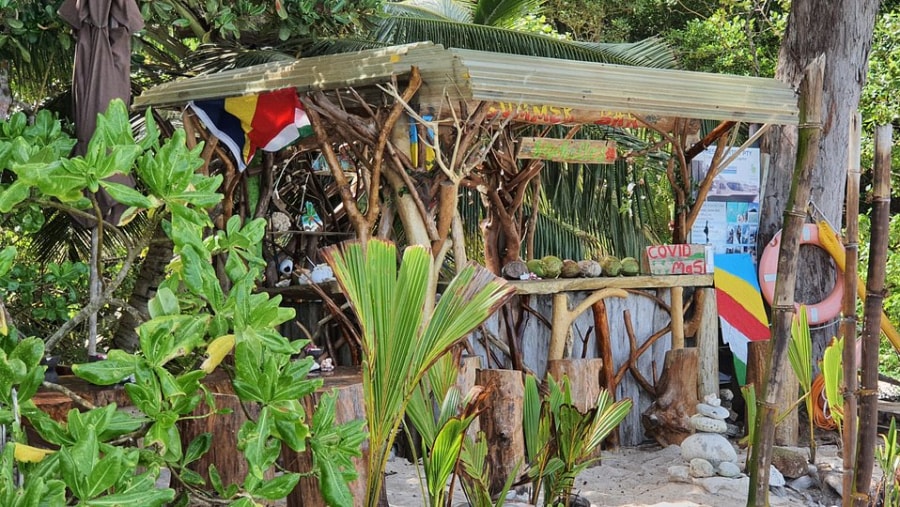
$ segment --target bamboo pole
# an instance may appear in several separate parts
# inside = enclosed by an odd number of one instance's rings
[[[858,276],[857,272],[858,260],[858,219],[860,167],[861,115],[856,113],[851,120],[847,183],[846,216],[844,286],[844,293],[840,331],[844,341],[842,360],[843,372],[843,428],[842,432],[843,446],[843,491],[853,491],[853,472],[855,463],[857,436],[857,405],[856,392],[858,387],[857,372],[858,358],[856,354],[857,324],[856,311]],[[850,507],[852,503],[852,495],[844,495],[842,499],[842,507]]]
[[[791,184],[791,189],[785,208],[775,290],[772,307],[773,322],[767,363],[771,365],[767,381],[763,383],[758,401],[756,429],[748,467],[750,482],[747,506],[768,506],[769,475],[775,434],[776,410],[779,399],[798,394],[785,391],[785,380],[790,371],[787,360],[792,321],[794,316],[794,298],[801,229],[806,217],[806,209],[810,195],[810,183],[822,133],[822,105],[825,57],[821,54],[806,67],[800,89],[800,124],[798,130],[797,158]]]
[[[858,507],[869,505],[869,493],[874,463],[878,418],[877,396],[878,388],[878,356],[881,312],[885,295],[885,279],[889,238],[892,125],[883,125],[876,128],[874,171],[872,224],[866,286],[866,301],[864,305],[861,362],[861,384],[859,392],[859,426],[853,496],[854,505]]]

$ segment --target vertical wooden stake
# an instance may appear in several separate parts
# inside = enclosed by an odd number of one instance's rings
[[[697,301],[701,315],[699,328],[697,334],[697,344],[699,355],[699,397],[702,401],[706,395],[718,395],[719,391],[718,364],[718,317],[715,290],[714,288],[699,288]]]
[[[672,349],[676,349],[683,348],[685,344],[684,329],[683,287],[672,287],[670,292],[671,296],[671,312],[672,334]]]

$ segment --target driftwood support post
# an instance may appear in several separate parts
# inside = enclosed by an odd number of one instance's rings
[[[659,381],[656,385],[657,399],[642,415],[642,421],[646,434],[652,437],[663,446],[679,444],[693,432],[689,418],[696,412],[698,372],[698,352],[696,348],[671,349],[666,353],[663,370]]]
[[[524,435],[522,429],[524,390],[522,372],[514,370],[492,369],[484,369],[476,371],[476,384],[484,387],[488,393],[486,408],[479,416],[480,425],[485,434],[486,441],[490,443],[488,451],[487,462],[490,469],[490,490],[492,494],[500,493],[509,475],[517,468],[523,469],[525,456]]]
[[[608,312],[604,300],[596,301],[592,306],[594,318],[594,326],[599,358],[602,362],[601,376],[600,377],[602,387],[606,389],[615,401],[615,396],[617,383],[615,379],[616,375],[610,334]],[[614,448],[619,447],[619,428],[617,427],[609,436],[607,440],[608,444]]]
[[[705,396],[712,395],[718,396],[719,390],[718,365],[718,317],[716,297],[714,288],[699,288],[697,301],[701,314],[699,326],[697,333],[697,345],[699,356],[699,398],[703,400]]]
[[[312,413],[324,394],[336,389],[337,395],[335,410],[335,424],[341,424],[355,420],[365,418],[363,390],[361,375],[356,368],[337,368],[333,375],[326,378],[322,387],[312,394],[300,400],[303,407],[308,415]],[[287,507],[324,507],[326,504],[321,494],[318,478],[310,475],[302,477],[286,500]],[[362,506],[365,499],[366,483],[366,465],[369,450],[367,441],[362,448],[362,456],[352,459],[359,476],[348,485],[356,506]],[[296,452],[283,445],[281,456],[284,468],[292,472],[309,473],[312,469],[312,456],[309,450],[302,452]],[[382,487],[382,505],[387,505],[386,492]]]
[[[627,297],[627,292],[622,289],[606,288],[595,291],[570,311],[568,307],[568,297],[566,292],[557,292],[553,294],[552,324],[550,346],[549,344],[548,360],[561,359],[567,356],[571,346],[568,342],[570,326],[577,317],[596,302],[608,297],[618,297],[623,298]]]
[[[684,291],[683,287],[677,286],[671,288],[670,292],[671,296],[671,305],[672,339],[671,345],[674,350],[685,347],[684,324],[684,304],[683,297]]]

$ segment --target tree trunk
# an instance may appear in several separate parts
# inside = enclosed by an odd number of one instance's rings
[[[148,302],[155,295],[158,285],[165,279],[165,268],[172,259],[174,246],[171,240],[166,235],[161,226],[157,226],[132,290],[128,303],[147,319],[149,318],[148,307]],[[114,347],[127,351],[135,351],[139,346],[138,336],[135,330],[141,323],[129,312],[122,312],[117,331],[113,339]]]
[[[806,218],[805,209],[810,197],[811,180],[816,164],[816,155],[819,151],[819,142],[822,135],[823,77],[826,64],[824,56],[820,56],[810,64],[805,74],[800,93],[799,121],[802,127],[798,135],[796,166],[792,176],[784,214],[784,223],[779,250],[777,276],[772,306],[771,344],[768,350],[770,370],[757,395],[757,421],[752,450],[748,464],[750,483],[747,505],[768,506],[769,469],[772,459],[772,449],[775,439],[777,407],[793,401],[798,394],[796,383],[788,380],[793,374],[788,364],[788,347],[791,336],[791,327],[794,317],[795,285],[798,275],[797,270],[801,232]]]
[[[775,77],[796,87],[802,78],[804,69],[817,55],[824,54],[827,62],[824,77],[823,129],[821,142],[815,158],[816,173],[811,182],[811,201],[832,224],[840,224],[845,192],[845,175],[851,117],[857,110],[866,75],[875,21],[880,2],[868,0],[822,2],[818,0],[793,0]],[[775,126],[766,137],[763,149],[770,156],[761,209],[760,225],[757,239],[760,252],[782,226],[781,220],[787,201],[797,145],[797,126]],[[803,302],[818,302],[830,291],[834,278],[834,270],[827,255],[815,248],[803,248],[804,257],[808,251],[811,257],[800,264],[798,279],[805,281],[797,287],[796,300]],[[812,331],[814,355],[820,355],[828,340],[838,332],[836,323]]]
[[[522,428],[523,414],[524,386],[521,372],[516,370],[484,369],[476,372],[476,384],[485,387],[489,393],[486,408],[479,416],[479,422],[487,440],[490,444],[487,459],[490,469],[490,490],[492,494],[499,493],[509,476],[517,467],[521,470],[524,466],[525,448]]]
[[[869,493],[874,463],[878,420],[878,356],[881,314],[885,295],[885,280],[889,239],[892,126],[879,126],[876,131],[872,224],[866,288],[866,300],[864,306],[864,323],[862,337],[861,367],[859,399],[859,425],[854,493],[854,505],[858,507],[869,505]]]
[[[11,91],[9,85],[8,71],[9,69],[9,62],[4,60],[5,61],[0,61],[0,121],[5,121],[8,117],[10,108],[13,100]]]

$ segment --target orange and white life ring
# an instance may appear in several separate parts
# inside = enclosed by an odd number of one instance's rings
[[[766,301],[771,305],[774,298],[776,276],[781,236],[782,232],[780,229],[766,246],[760,259],[758,276],[762,294]],[[831,293],[817,304],[807,304],[807,315],[809,324],[814,325],[825,323],[840,315],[843,295],[843,271],[836,265],[836,279]],[[819,240],[818,227],[814,224],[805,224],[802,230],[800,245],[811,245],[823,248]],[[795,304],[795,308],[799,309],[799,304]]]

